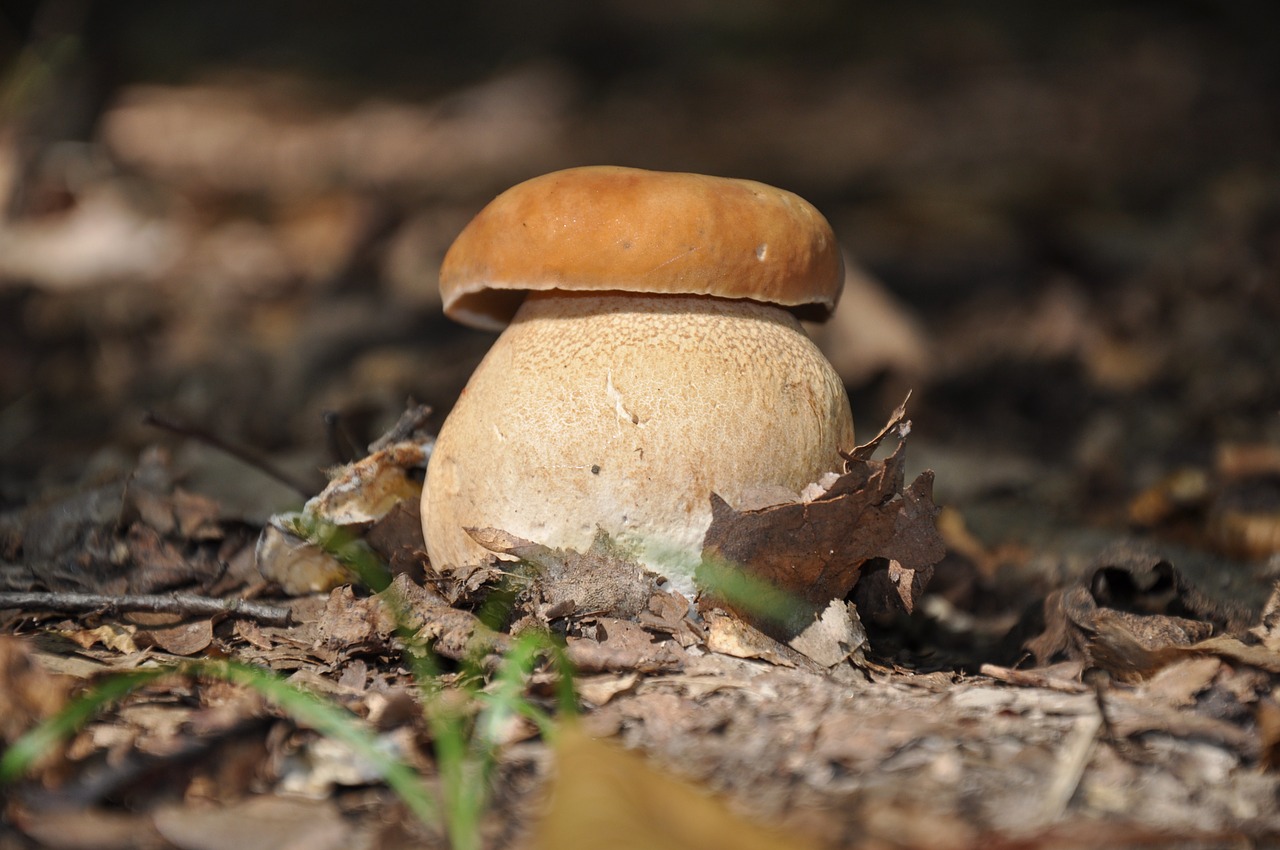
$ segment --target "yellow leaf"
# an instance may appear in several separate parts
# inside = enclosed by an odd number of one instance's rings
[[[572,724],[563,729],[555,745],[556,771],[549,807],[535,833],[533,850],[565,850],[569,848],[606,847],[618,850],[809,850],[818,845],[792,833],[788,835],[738,816],[721,801],[695,785],[657,771],[641,757],[592,738]]]

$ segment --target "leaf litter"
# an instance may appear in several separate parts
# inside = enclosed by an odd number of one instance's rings
[[[385,561],[413,626],[447,655],[441,679],[453,683],[479,644],[491,670],[515,627],[561,635],[578,652],[584,727],[729,800],[734,809],[831,845],[866,847],[1265,846],[1274,842],[1278,729],[1276,598],[1262,608],[1275,575],[1277,512],[1274,414],[1274,272],[1275,198],[1260,164],[1221,158],[1237,114],[1228,107],[1205,123],[1185,83],[1211,73],[1247,107],[1254,83],[1176,37],[1070,59],[1036,79],[987,78],[965,50],[993,50],[1007,68],[998,33],[956,52],[974,73],[928,98],[886,67],[849,85],[841,68],[800,98],[772,86],[690,91],[677,105],[637,87],[626,113],[665,116],[677,160],[715,162],[746,175],[767,161],[797,184],[878,175],[877,191],[837,213],[854,219],[868,263],[956,298],[952,282],[1049,277],[1051,285],[949,308],[932,304],[927,335],[898,327],[898,342],[835,361],[850,384],[932,373],[922,426],[977,438],[936,465],[945,557],[925,567],[862,539],[834,562],[805,561],[778,528],[795,508],[737,505],[783,548],[725,538],[767,575],[788,559],[816,572],[840,600],[809,598],[796,635],[708,606],[690,618],[688,600],[612,588],[628,604],[610,611],[574,586],[493,561],[439,577],[423,561],[413,502],[339,528]],[[104,672],[179,661],[183,652],[241,657],[316,688],[399,741],[429,781],[435,781],[417,694],[382,602],[350,582],[342,561],[317,583],[284,566],[265,578],[254,562],[265,499],[248,512],[228,495],[252,475],[187,476],[181,451],[133,460],[134,423],[103,431],[100,408],[183,400],[203,422],[278,447],[299,439],[320,406],[392,411],[409,390],[451,399],[483,346],[409,315],[406,302],[438,311],[431,280],[447,233],[465,222],[470,200],[509,181],[474,157],[497,150],[499,173],[524,174],[552,150],[600,161],[656,143],[611,109],[568,117],[565,79],[518,69],[435,109],[374,109],[389,136],[353,167],[347,128],[371,137],[354,112],[276,109],[277,92],[257,84],[131,89],[109,106],[105,143],[144,181],[162,178],[203,216],[154,219],[115,176],[49,188],[54,163],[42,161],[27,194],[37,209],[0,223],[8,250],[5,310],[7,362],[40,377],[39,388],[8,380],[0,436],[13,468],[72,468],[55,436],[81,414],[94,440],[124,447],[115,478],[101,456],[75,489],[39,492],[0,520],[1,590],[25,593],[200,597],[263,603],[289,612],[287,625],[233,612],[187,611],[176,624],[116,608],[0,608],[0,621],[27,661],[1,668],[6,742]],[[312,846],[439,846],[441,837],[411,820],[379,783],[336,781],[344,754],[223,682],[157,684],[102,715],[5,801],[6,842],[52,846],[246,846],[295,838]],[[554,763],[542,741],[512,735],[503,748],[486,835],[494,847],[528,836]],[[1078,179],[1082,197],[1149,195],[1157,172],[1178,175],[1176,227],[1203,222],[1187,245],[1139,205],[1073,206],[1051,187]],[[1017,525],[1068,503],[1083,505],[1094,533],[1028,541]],[[1126,523],[1164,545],[1144,563],[1101,553]],[[1020,440],[1074,464],[1070,496],[1054,500],[1056,468],[1007,449]],[[184,133],[223,144],[188,147],[137,129],[162,113],[183,115]],[[1008,126],[1026,134],[1034,162],[1053,164],[1050,183],[1027,185]],[[643,802],[650,776],[627,764],[606,803]],[[955,163],[933,147],[945,138],[971,139],[973,181],[954,181]],[[861,504],[869,519],[903,521],[909,487]],[[803,140],[826,138],[851,103],[858,118],[843,156]],[[1074,128],[1082,102],[1116,129],[1080,147]],[[390,185],[450,196],[438,205],[365,196]],[[502,625],[481,616],[496,589],[522,606]],[[978,493],[1007,509],[997,526],[954,493]],[[693,116],[736,111],[731,144]],[[1200,143],[1144,158],[1173,132],[1191,132]],[[801,127],[785,156],[777,156],[777,123]],[[102,354],[89,364],[55,347],[67,340]],[[618,820],[646,825],[664,816],[639,806]],[[422,129],[442,153],[422,172]],[[529,697],[545,698],[551,673],[530,676]],[[389,286],[366,294],[365,270],[375,266]],[[881,320],[848,336],[860,342],[895,324]],[[390,348],[426,326],[433,343]],[[268,144],[226,144],[228,126]],[[327,194],[349,172],[363,192]],[[946,202],[918,187],[941,176]],[[1143,111],[1115,91],[1148,92]],[[377,232],[409,217],[384,247]],[[497,103],[517,103],[515,132]],[[579,138],[614,139],[584,154]],[[218,369],[262,380],[216,381]],[[423,351],[448,351],[424,371]]]
[[[292,612],[288,625],[232,616],[128,615],[106,608],[81,614],[83,625],[46,618],[104,670],[189,654],[223,653],[285,673],[353,707],[423,765],[415,684],[399,660],[401,627],[428,641],[443,659],[494,669],[516,635],[533,629],[558,636],[579,673],[585,730],[646,754],[657,768],[622,766],[607,779],[597,773],[614,755],[574,756],[589,740],[554,746],[551,799],[550,820],[539,821],[531,797],[512,810],[548,848],[573,830],[599,830],[554,802],[608,790],[601,809],[619,822],[652,822],[645,799],[687,799],[689,822],[715,822],[698,801],[711,791],[732,803],[719,834],[735,836],[745,813],[823,845],[865,842],[867,827],[916,834],[905,825],[922,816],[934,824],[965,811],[955,845],[940,844],[922,832],[911,846],[969,846],[1003,834],[1031,834],[1051,846],[1062,826],[1079,818],[1119,817],[1144,836],[1272,830],[1267,801],[1277,782],[1247,766],[1275,761],[1279,656],[1271,616],[1222,607],[1193,587],[1170,562],[1140,550],[1117,548],[1101,554],[1084,580],[1051,593],[1023,626],[1031,667],[929,674],[883,661],[861,618],[864,605],[876,620],[910,614],[942,549],[926,474],[904,487],[906,415],[901,407],[874,441],[850,454],[843,474],[811,489],[807,499],[742,511],[720,508],[708,533],[707,563],[738,557],[756,580],[768,581],[785,562],[803,575],[802,611],[783,623],[705,592],[695,608],[603,535],[584,553],[553,550],[491,528],[472,532],[496,556],[445,575],[426,570],[411,481],[422,454],[386,446],[332,476],[342,500],[314,499],[309,508],[328,519],[341,518],[357,541],[384,535],[378,549],[388,561],[415,562],[420,571],[399,568],[387,590],[371,595],[345,582],[320,593],[278,579],[282,565],[258,561],[269,585],[246,575],[234,586],[242,593],[291,592],[271,602]],[[9,811],[33,838],[66,847],[32,819],[56,795],[79,801],[77,818],[101,816],[124,841],[199,846],[196,816],[182,816],[221,777],[211,823],[265,817],[293,834],[290,811],[331,818],[338,788],[379,787],[376,776],[351,771],[349,758],[250,699],[226,699],[228,687],[193,682],[183,709],[156,690],[87,725],[45,776],[60,777],[61,792],[18,795]],[[62,509],[64,535],[76,541],[155,539],[187,560],[166,574],[197,588],[210,577],[188,566],[229,535],[214,501],[182,495],[161,454],[147,453],[124,487]],[[29,638],[9,638],[4,690],[24,706],[6,741],[66,700],[67,680],[37,672],[64,650],[37,650]],[[153,558],[125,558],[97,575],[102,589],[123,588],[157,569]],[[122,794],[142,802],[132,820],[109,815],[102,805]],[[511,608],[500,623],[484,620],[484,602],[496,593],[508,593]],[[182,779],[160,795],[136,777],[159,768]],[[676,820],[666,824],[675,847],[703,842]],[[1196,771],[1218,777],[1219,798],[1201,800]],[[76,820],[62,809],[52,817],[71,841]],[[241,774],[218,768],[229,752],[241,753]],[[869,459],[889,435],[899,443],[881,462]],[[91,763],[119,762],[92,786]],[[1250,827],[1228,814],[1243,805],[1256,812]],[[658,790],[694,781],[705,791]],[[297,809],[297,793],[321,798]],[[804,558],[819,539],[826,555]]]

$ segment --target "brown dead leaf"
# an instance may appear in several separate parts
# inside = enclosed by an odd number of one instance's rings
[[[385,649],[395,629],[395,620],[380,599],[370,597],[357,598],[349,585],[343,585],[330,592],[324,614],[318,625],[319,632],[325,644],[351,651],[377,651]]]
[[[53,850],[159,850],[172,846],[157,833],[149,817],[109,810],[104,807],[97,808],[45,811],[36,813],[18,812],[14,824],[43,847]]]
[[[587,673],[610,672],[653,672],[678,669],[684,664],[687,655],[677,642],[666,640],[655,640],[654,635],[638,624],[631,621],[614,618],[595,618],[582,628],[583,636],[568,636],[567,641],[567,655],[577,670]]]
[[[1179,706],[1191,706],[1195,704],[1196,697],[1211,686],[1222,667],[1222,661],[1214,656],[1202,657],[1188,656],[1165,667],[1154,674],[1143,686],[1143,692],[1152,698],[1168,704]]]
[[[364,525],[379,521],[403,501],[417,502],[421,497],[421,484],[409,471],[425,468],[428,456],[427,445],[406,441],[393,444],[331,472],[329,483],[322,492],[307,502],[304,511],[327,522],[341,526]]]
[[[1224,636],[1208,640],[1215,632],[1242,632],[1243,611],[1216,603],[1191,585],[1171,563],[1143,549],[1120,545],[1103,552],[1087,580],[1053,592],[1043,601],[1043,630],[1023,644],[1039,666],[1058,658],[1074,659],[1105,670],[1123,681],[1143,680],[1187,653],[1221,655],[1229,651]],[[1269,660],[1257,653],[1257,666],[1264,669]],[[1231,638],[1231,652],[1244,645]]]
[[[655,590],[650,597],[645,610],[639,613],[636,621],[649,630],[673,637],[682,647],[687,648],[705,640],[705,629],[691,618],[689,601],[681,594],[673,591]]]
[[[139,522],[162,536],[192,541],[221,539],[224,535],[221,506],[215,499],[174,486],[176,478],[170,453],[162,447],[152,446],[143,451],[125,486],[120,521],[125,526]]]
[[[706,646],[709,651],[738,658],[763,660],[778,666],[797,668],[817,672],[822,668],[802,653],[778,641],[734,615],[715,610],[706,612],[705,617],[708,625]]]
[[[617,695],[629,692],[634,689],[640,678],[637,672],[631,671],[617,675],[609,674],[580,676],[575,679],[575,688],[579,697],[585,702],[596,707],[604,706]]]
[[[378,605],[388,623],[392,623],[391,610],[395,611],[408,627],[416,631],[416,636],[430,643],[436,652],[444,657],[456,660],[504,654],[511,646],[511,636],[503,632],[494,631],[483,624],[477,616],[469,611],[450,606],[444,597],[431,588],[417,585],[405,575],[398,575],[386,591],[367,601]],[[339,588],[334,594],[343,594],[345,589]]]
[[[1024,645],[1040,665],[1060,656],[1085,662],[1086,666],[1102,668],[1123,681],[1137,681],[1148,677],[1177,656],[1174,648],[1189,645],[1211,633],[1212,627],[1206,623],[1161,615],[1142,615],[1100,607],[1085,587],[1076,585],[1050,594],[1044,601],[1045,630]]]
[[[868,639],[855,606],[833,599],[817,619],[790,641],[790,646],[828,669],[850,660],[857,662],[864,660],[863,653]]]
[[[192,656],[202,652],[213,642],[213,621],[207,618],[184,622],[179,621],[166,624],[153,624],[140,629],[135,638],[136,643],[142,646],[153,645],[170,654],[182,656]],[[167,620],[181,620],[177,617],[163,615]]]
[[[58,711],[65,703],[72,684],[70,679],[49,672],[38,662],[31,641],[3,634],[0,638],[0,741],[8,745],[37,723]]]
[[[426,553],[418,501],[406,500],[400,502],[373,525],[364,536],[365,541],[372,549],[386,560],[393,575],[406,574],[416,581],[422,581],[425,576]]]
[[[550,804],[535,831],[534,850],[592,847],[605,844],[617,850],[663,848],[670,850],[783,850],[802,850],[815,845],[799,834],[780,834],[763,825],[745,819],[695,785],[659,772],[639,756],[591,738],[574,725],[563,727],[555,744],[556,774],[552,784]]]
[[[1268,647],[1246,644],[1235,638],[1223,635],[1204,640],[1186,648],[1186,652],[1207,653],[1232,662],[1249,666],[1275,674],[1280,674],[1280,651]]]
[[[98,644],[125,655],[131,655],[139,651],[133,639],[137,627],[114,624],[105,624],[95,628],[72,630],[63,633],[69,640],[86,649]]]
[[[1255,722],[1258,730],[1260,760],[1265,767],[1271,770],[1280,769],[1280,705],[1270,699],[1260,700],[1255,713]]]
[[[712,495],[712,521],[705,538],[703,560],[696,579],[706,589],[700,606],[727,608],[776,636],[788,638],[803,630],[832,600],[847,598],[870,559],[886,559],[894,565],[888,582],[893,594],[877,593],[858,599],[862,616],[878,616],[884,611],[910,610],[946,549],[934,524],[938,509],[932,501],[933,472],[925,471],[904,491],[905,434],[910,424],[904,421],[901,406],[876,439],[850,453],[845,470],[825,492],[809,501],[779,505],[756,510],[737,511],[716,495]],[[764,586],[781,592],[798,604],[785,611],[761,611],[750,595],[726,593],[722,588],[732,588],[738,571]],[[890,432],[904,435],[895,451],[884,461],[869,460],[878,445]]]
[[[279,517],[274,517],[263,529],[255,551],[257,568],[264,579],[276,583],[286,595],[297,596],[329,590],[351,581],[351,575],[338,560],[319,546],[293,533]]]
[[[308,800],[269,795],[251,798],[242,802],[216,808],[203,809],[190,806],[174,806],[162,808],[154,816],[155,828],[170,842],[183,850],[273,850],[277,848],[304,847],[310,850],[338,850],[349,846],[352,839],[351,829],[331,800]]]

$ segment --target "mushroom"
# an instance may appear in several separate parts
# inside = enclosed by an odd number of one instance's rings
[[[446,254],[439,276],[444,312],[465,325],[503,331],[470,379],[438,434],[422,495],[423,526],[430,562],[438,568],[475,562],[487,554],[466,529],[492,527],[548,546],[586,551],[601,529],[688,593],[711,516],[711,493],[736,506],[763,488],[796,492],[841,466],[840,451],[853,448],[853,421],[843,383],[796,319],[824,319],[836,305],[843,278],[842,257],[828,222],[812,205],[792,193],[752,181],[604,166],[568,169],[528,180],[499,195],[470,222]]]

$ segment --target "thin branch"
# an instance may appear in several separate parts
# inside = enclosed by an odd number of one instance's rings
[[[426,424],[432,413],[432,409],[429,405],[419,404],[411,398],[406,401],[406,408],[392,428],[368,446],[368,452],[372,454],[395,443],[412,439],[429,440],[424,431]],[[431,440],[427,447],[427,455],[430,456]]]
[[[68,592],[0,592],[0,609],[38,610],[71,613],[98,612],[109,614],[124,612],[170,613],[183,615],[206,616],[225,614],[259,621],[269,625],[289,625],[291,612],[285,608],[239,599],[221,599],[181,593],[154,595],[110,595]]]
[[[217,449],[257,469],[306,497],[314,495],[317,488],[281,469],[264,457],[244,447],[231,444],[215,434],[192,424],[175,421],[159,415],[152,411],[147,411],[143,418],[143,423],[186,438],[191,438]]]

